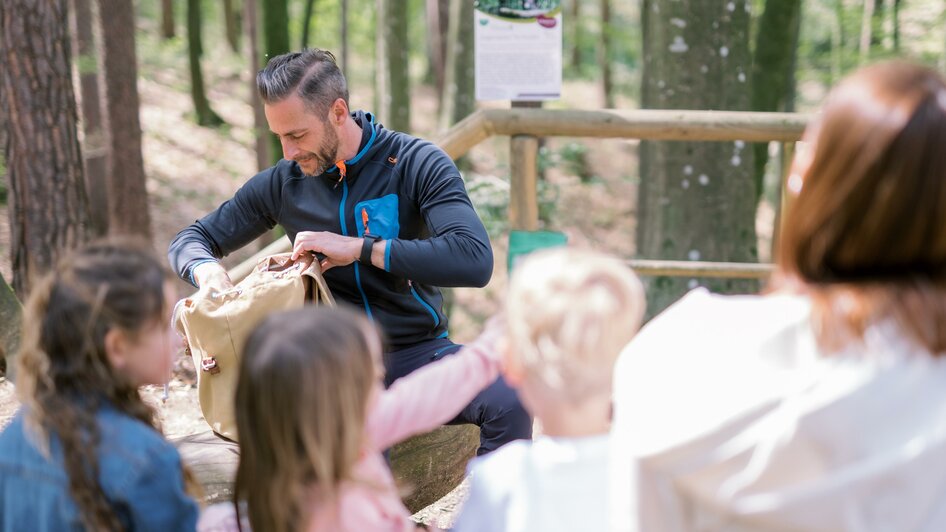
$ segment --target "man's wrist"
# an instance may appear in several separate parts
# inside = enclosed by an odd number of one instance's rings
[[[381,240],[380,237],[368,234],[363,236],[359,258],[359,262],[366,265],[372,265],[372,256],[374,244]]]
[[[195,264],[191,269],[191,281],[195,286],[200,287],[202,283],[202,279],[205,280],[209,275],[210,271],[223,268],[218,261],[211,259],[206,259]]]

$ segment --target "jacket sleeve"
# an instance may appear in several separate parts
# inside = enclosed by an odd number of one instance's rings
[[[464,347],[460,352],[431,363],[396,381],[382,393],[369,413],[366,430],[368,438],[376,450],[380,451],[414,435],[429,431],[451,420],[482,390],[498,378],[501,364],[498,352],[483,342],[478,341]]]
[[[493,257],[488,235],[471,202],[459,172],[452,160],[436,146],[426,143],[405,161],[400,176],[410,183],[411,198],[429,230],[429,237],[424,239],[394,239],[388,242],[385,269],[391,273],[424,284],[446,287],[455,286],[485,286],[492,276]]]
[[[186,494],[180,459],[176,450],[169,446],[156,454],[140,475],[136,475],[133,482],[121,491],[119,505],[125,510],[130,522],[129,529],[141,531],[195,530],[198,518],[198,505]]]
[[[254,176],[230,198],[213,211],[179,232],[168,247],[168,258],[171,266],[179,277],[195,285],[192,275],[193,267],[209,260],[217,260],[244,246],[274,227],[277,223],[281,198],[281,184],[280,173],[287,170],[278,166],[274,166]]]

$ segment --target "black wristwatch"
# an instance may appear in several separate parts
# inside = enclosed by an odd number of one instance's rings
[[[359,259],[359,262],[367,265],[371,265],[371,257],[374,243],[382,239],[380,236],[372,235],[367,233],[363,235],[363,242]]]

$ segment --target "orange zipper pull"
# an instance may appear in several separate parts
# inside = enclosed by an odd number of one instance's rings
[[[361,215],[362,213],[362,218],[364,229],[364,233],[365,235],[369,234],[369,219],[368,214],[366,208],[362,208]]]
[[[333,188],[337,188],[338,184],[340,184],[347,174],[347,168],[344,160],[339,160],[334,163],[338,167],[340,176],[338,180]]]

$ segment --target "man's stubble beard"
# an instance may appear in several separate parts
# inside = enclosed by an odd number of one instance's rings
[[[338,147],[339,145],[338,136],[333,128],[326,119],[324,125],[326,134],[320,145],[317,153],[309,152],[306,158],[314,157],[317,161],[318,165],[313,173],[309,173],[304,170],[300,163],[300,168],[307,177],[312,177],[321,175],[329,168],[334,165],[337,160]]]

